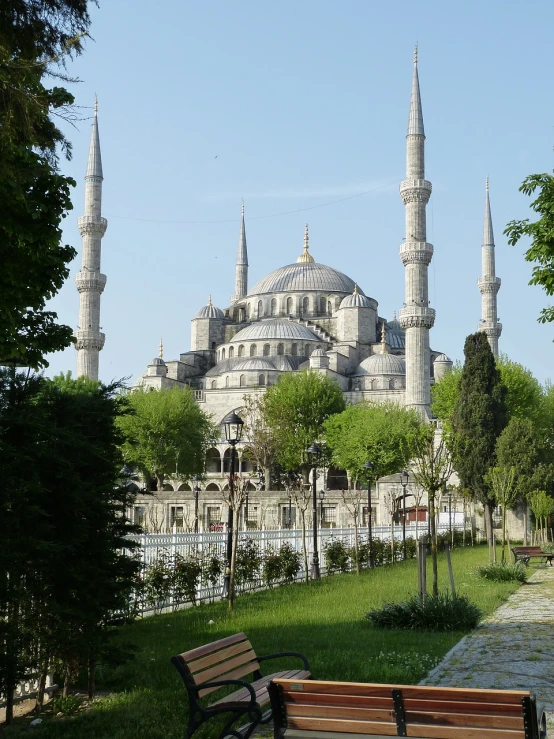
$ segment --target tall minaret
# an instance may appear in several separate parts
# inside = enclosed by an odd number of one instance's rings
[[[248,291],[248,266],[247,247],[245,225],[244,200],[242,206],[242,211],[241,224],[237,254],[236,264],[235,293],[231,298],[231,303],[236,302],[246,296]]]
[[[482,250],[482,275],[478,280],[478,285],[482,298],[482,319],[477,330],[485,332],[494,357],[498,358],[498,340],[501,334],[502,326],[498,321],[497,312],[497,295],[502,281],[495,274],[495,249],[489,197],[489,183],[487,177]]]
[[[428,292],[428,269],[433,253],[433,246],[426,241],[426,206],[431,194],[432,186],[425,178],[424,155],[425,138],[418,75],[416,46],[414,54],[414,67],[407,137],[407,168],[406,179],[400,184],[400,193],[406,209],[406,238],[400,249],[400,255],[405,268],[405,306],[400,312],[399,323],[405,330],[406,362],[406,378],[405,405],[415,409],[425,418],[430,416],[430,355],[429,332],[435,321],[435,311],[429,307]]]
[[[95,99],[93,120],[88,162],[85,178],[85,215],[78,219],[78,225],[82,239],[82,269],[75,277],[80,300],[78,329],[75,336],[77,353],[77,377],[86,376],[93,380],[98,380],[99,368],[99,352],[104,346],[105,336],[100,330],[100,297],[106,282],[106,276],[100,272],[101,248],[101,240],[107,228],[107,220],[101,216],[102,184],[103,178],[97,115],[98,103]]]

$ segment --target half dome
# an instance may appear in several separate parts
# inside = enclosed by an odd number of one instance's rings
[[[355,286],[355,282],[344,274],[328,266],[317,263],[302,262],[288,265],[275,270],[259,281],[249,292],[249,296],[271,293],[290,292],[301,292],[318,291],[330,293],[336,292],[341,293],[353,293]]]
[[[232,367],[232,371],[260,371],[275,370],[275,367],[268,361],[261,358],[251,358],[240,362],[236,364]]]
[[[322,341],[322,339],[316,335],[305,326],[296,322],[287,320],[268,320],[254,323],[235,334],[231,340],[232,343],[247,341],[274,340],[279,339],[287,340],[316,341]]]
[[[358,367],[355,374],[360,375],[405,375],[405,361],[401,357],[386,353],[372,355],[364,360]]]
[[[438,362],[441,363],[445,363],[452,364],[452,360],[446,355],[444,354],[440,354],[435,358],[434,363]]]
[[[340,309],[345,308],[371,308],[372,304],[370,299],[357,291],[352,294],[345,297],[342,301],[340,305]]]

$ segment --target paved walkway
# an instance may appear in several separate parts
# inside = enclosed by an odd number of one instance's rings
[[[554,732],[554,567],[545,566],[535,570],[528,583],[523,585],[473,632],[464,638],[447,654],[439,665],[422,681],[423,685],[530,690],[535,693],[537,700],[546,709],[549,733]],[[254,734],[257,739],[273,736],[271,729],[264,727]]]

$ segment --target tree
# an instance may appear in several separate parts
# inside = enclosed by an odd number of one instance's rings
[[[263,474],[263,486],[266,491],[271,490],[271,467],[275,459],[275,444],[272,431],[265,423],[263,413],[263,396],[254,393],[243,396],[243,408],[241,412],[244,423],[244,434],[248,442],[242,454],[254,461],[259,472]]]
[[[157,490],[162,490],[164,481],[168,475],[177,473],[187,480],[204,470],[206,451],[217,438],[216,428],[208,416],[199,408],[190,389],[174,387],[157,391],[140,389],[127,395],[130,412],[119,419],[118,423],[124,437],[123,453],[127,463],[138,468],[147,478],[156,480]]]
[[[540,285],[549,296],[554,295],[554,175],[546,173],[527,176],[518,190],[528,196],[533,195],[538,191],[538,196],[531,204],[532,210],[539,215],[538,221],[532,222],[528,219],[514,220],[508,223],[504,232],[508,237],[508,244],[515,246],[524,235],[531,239],[531,246],[525,253],[525,260],[534,264],[529,285]],[[542,323],[554,321],[554,307],[550,306],[543,309],[538,320]]]
[[[539,425],[542,421],[541,415],[543,390],[540,384],[529,369],[520,364],[509,359],[506,354],[502,354],[497,360],[497,366],[500,372],[501,381],[506,386],[506,404],[510,418],[520,418],[531,419]]]
[[[331,416],[344,410],[345,404],[342,392],[335,380],[314,371],[307,370],[296,373],[287,373],[281,376],[277,384],[267,389],[262,401],[262,411],[265,424],[271,430],[275,443],[276,459],[284,470],[297,470],[300,466],[308,467],[305,455],[306,449],[322,436],[324,421]]]
[[[449,479],[452,472],[452,459],[444,438],[435,432],[434,426],[425,426],[420,429],[419,433],[415,436],[412,451],[411,467],[416,483],[428,493],[428,513],[430,525],[432,561],[433,569],[433,596],[438,596],[438,569],[437,546],[436,517],[436,496],[444,487]]]
[[[544,543],[548,543],[548,518],[552,513],[554,509],[554,500],[547,494],[545,490],[535,490],[528,495],[528,500],[535,519],[535,544]]]
[[[506,543],[506,510],[514,505],[517,493],[514,485],[516,474],[516,469],[512,466],[497,466],[491,468],[485,477],[487,482],[496,501],[502,508],[502,538],[501,563],[505,565],[506,559],[506,555],[505,551]]]
[[[506,390],[503,384],[486,336],[483,332],[478,332],[467,337],[464,347],[465,361],[460,381],[460,390],[452,418],[453,440],[452,448],[454,467],[458,474],[462,487],[470,488],[474,495],[484,504],[486,526],[489,545],[489,556],[492,560],[494,544],[492,522],[492,513],[494,498],[485,477],[490,467],[495,466],[495,449],[497,439],[507,423]]]
[[[431,408],[433,415],[441,421],[444,430],[448,435],[451,431],[452,418],[459,394],[460,381],[462,372],[462,366],[458,361],[453,367],[451,371],[446,373],[439,381],[434,383],[431,387]]]
[[[62,87],[45,88],[43,78],[48,74],[68,79],[60,72],[68,56],[82,52],[82,41],[90,23],[86,0],[11,0],[0,8],[0,155],[2,163],[2,176],[0,180],[0,239],[3,266],[0,277],[0,360],[9,360],[35,368],[48,365],[44,354],[68,347],[72,340],[72,328],[56,324],[56,314],[45,309],[46,301],[56,294],[69,274],[68,265],[77,253],[71,246],[61,246],[61,222],[71,208],[70,189],[76,183],[57,171],[58,162],[57,149],[61,146],[69,156],[70,145],[51,119],[52,113],[66,117],[67,106],[72,104],[73,96]]]

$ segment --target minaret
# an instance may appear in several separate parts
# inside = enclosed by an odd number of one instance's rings
[[[97,115],[98,103],[95,99],[93,122],[88,162],[85,178],[85,215],[78,219],[78,225],[82,239],[82,269],[75,277],[80,300],[78,329],[75,336],[77,353],[77,377],[86,376],[93,380],[98,380],[99,368],[99,352],[104,346],[105,336],[100,330],[100,297],[106,282],[106,276],[100,272],[101,248],[101,240],[107,228],[107,220],[101,216],[102,184],[103,178]]]
[[[432,186],[425,178],[424,153],[425,138],[418,75],[417,45],[414,54],[414,67],[407,137],[407,166],[406,179],[400,184],[400,193],[406,209],[406,234],[404,243],[400,246],[400,254],[405,270],[405,304],[399,315],[399,323],[405,331],[406,361],[406,378],[405,405],[415,409],[426,419],[430,414],[430,355],[429,332],[435,321],[435,311],[429,307],[428,292],[428,269],[433,253],[433,246],[426,241],[426,206],[431,194]]]
[[[245,227],[244,202],[242,204],[242,211],[241,224],[237,254],[236,265],[235,293],[231,298],[231,304],[247,296],[248,286],[248,264],[247,247]]]
[[[502,281],[495,274],[495,249],[489,197],[489,183],[487,177],[482,250],[482,275],[478,280],[478,285],[482,298],[482,319],[477,330],[485,332],[494,357],[498,358],[498,340],[501,334],[502,326],[498,321],[497,314],[497,295]]]

